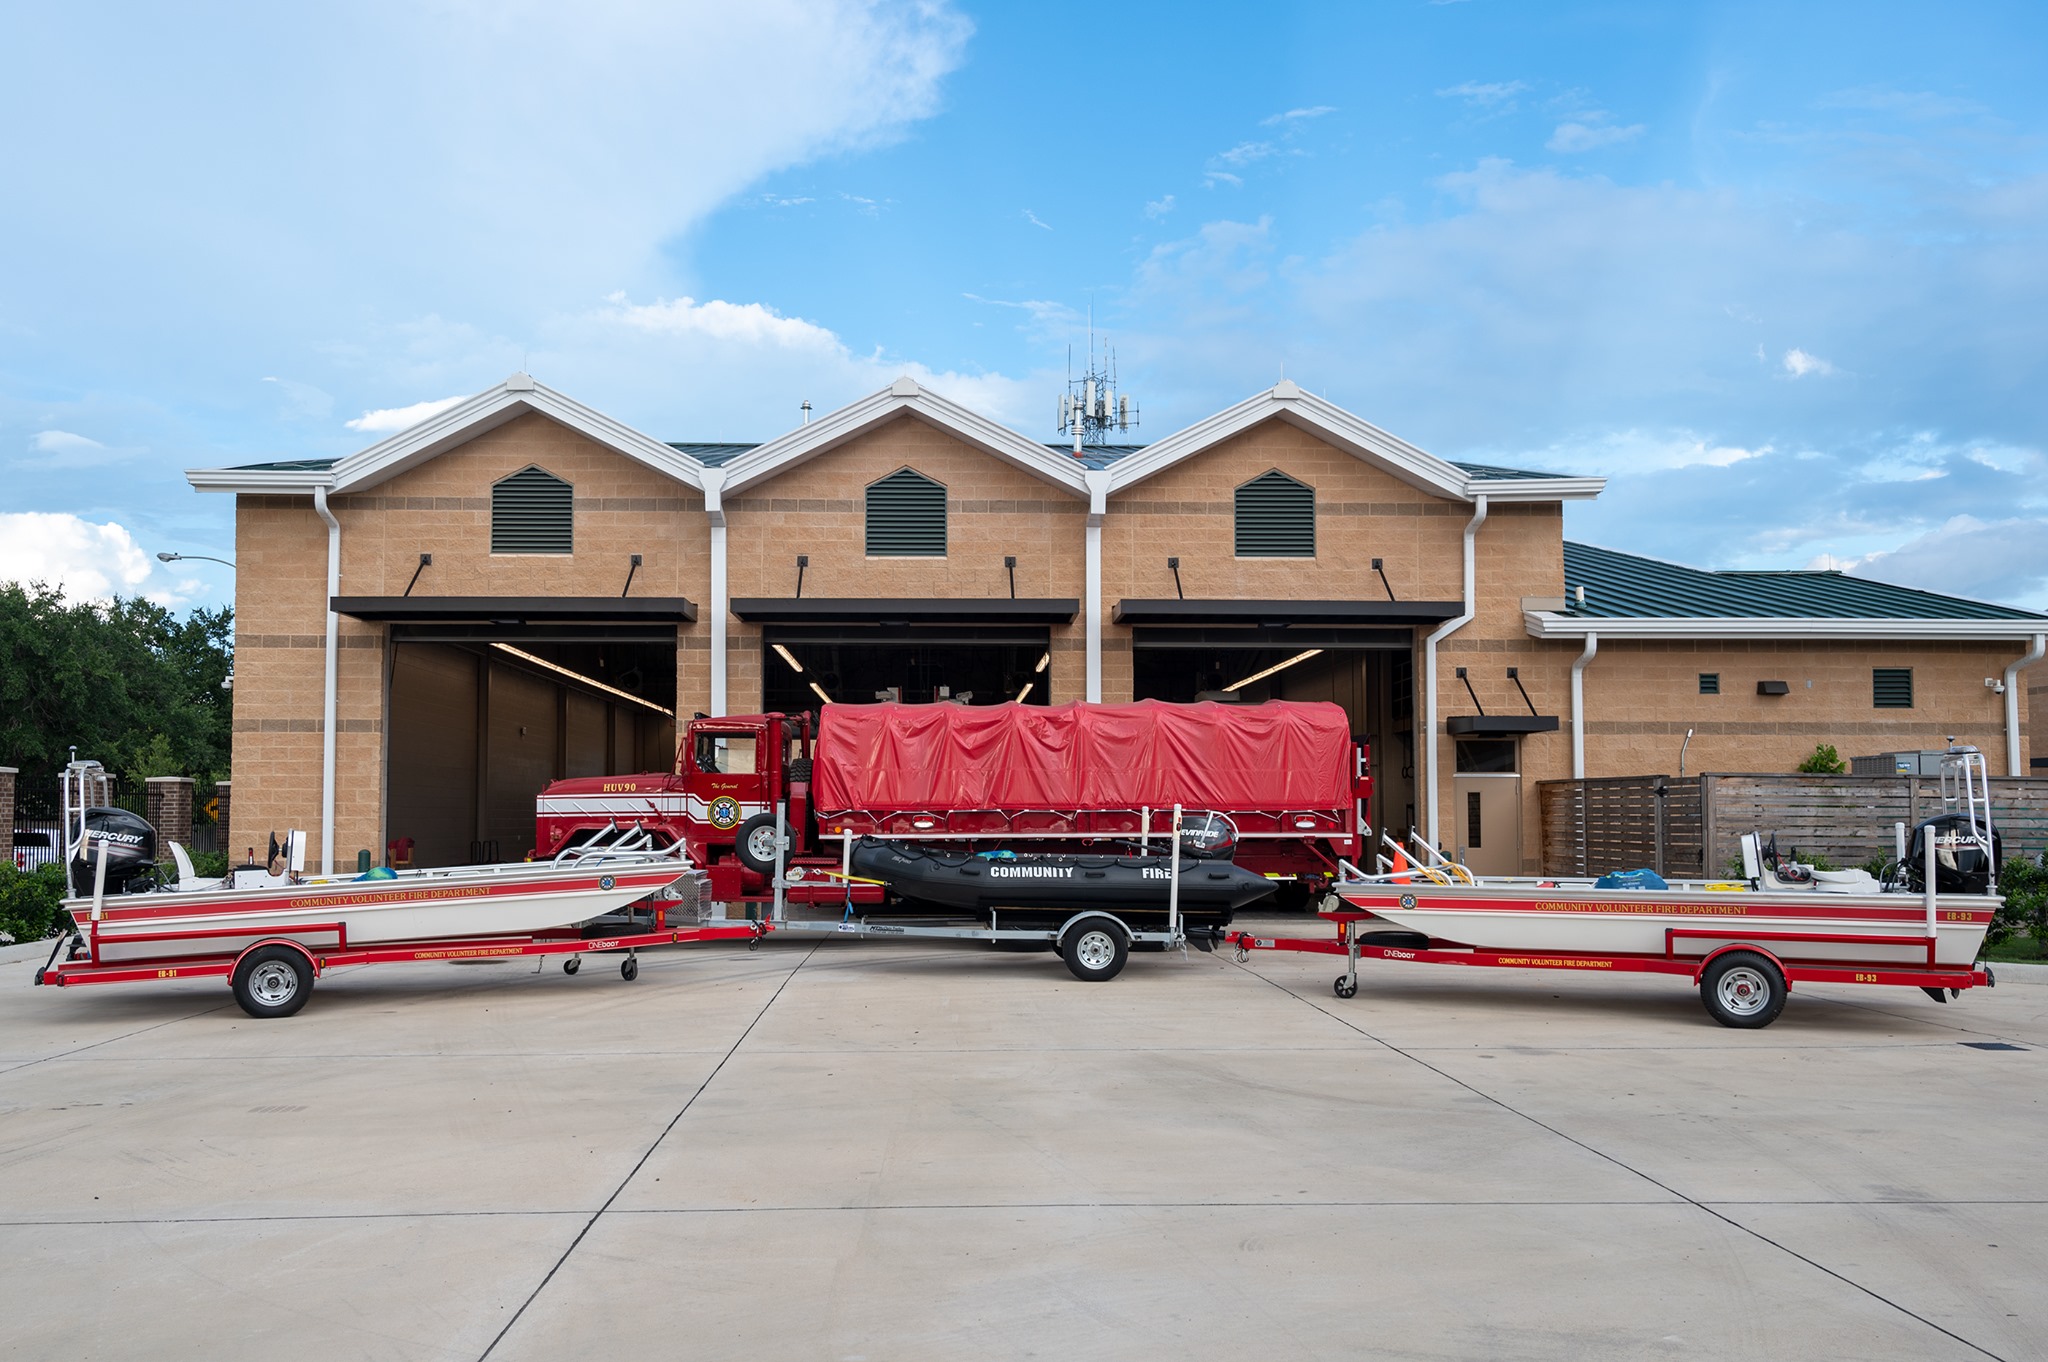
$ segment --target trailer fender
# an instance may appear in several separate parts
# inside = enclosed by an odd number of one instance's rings
[[[1691,979],[1695,986],[1700,984],[1709,966],[1717,959],[1733,951],[1744,951],[1762,956],[1776,969],[1784,981],[1786,992],[1790,992],[1793,984],[1792,975],[1783,961],[1773,952],[1761,946],[1737,941],[1717,948],[1702,958]]]
[[[304,957],[314,978],[318,978],[322,972],[320,957],[298,940],[288,937],[266,937],[253,942],[236,956],[228,975],[230,982],[234,979],[245,959],[255,951],[271,946],[287,947]]]
[[[1072,933],[1079,930],[1083,923],[1099,923],[1107,925],[1117,931],[1128,945],[1132,935],[1130,927],[1120,919],[1109,913],[1098,911],[1089,911],[1076,914],[1063,923],[1055,935],[1055,941],[1063,946]]]

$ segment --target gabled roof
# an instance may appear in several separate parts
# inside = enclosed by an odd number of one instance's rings
[[[906,375],[888,387],[831,412],[776,439],[719,461],[727,496],[774,477],[786,469],[839,446],[905,414],[916,416],[978,449],[1081,497],[1089,495],[1082,465],[1069,454],[1058,453],[925,388]]]
[[[1592,499],[1604,488],[1605,479],[1530,473],[1486,465],[1458,465],[1429,454],[1284,379],[1271,388],[1108,465],[1111,495],[1268,420],[1280,419],[1385,470],[1409,484],[1434,495],[1470,502],[1482,494],[1494,501],[1552,501]]]
[[[518,372],[504,382],[359,452],[330,461],[294,460],[227,468],[187,470],[187,479],[197,490],[235,492],[310,492],[317,486],[339,495],[381,483],[497,427],[528,414],[541,414],[620,454],[690,486],[701,487],[701,465],[668,446]]]
[[[1567,540],[1564,545],[1565,609],[1524,612],[1529,632],[1539,637],[1622,636],[1654,637],[1889,638],[2023,638],[2048,630],[2048,615],[1826,571],[1705,570]]]

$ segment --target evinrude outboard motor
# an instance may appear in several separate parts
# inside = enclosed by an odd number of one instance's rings
[[[1198,860],[1232,860],[1238,835],[1236,825],[1224,814],[1208,811],[1189,811],[1183,813],[1180,837],[1181,856]]]
[[[1935,850],[1935,885],[1937,893],[1988,894],[1994,862],[2002,859],[2002,842],[1995,830],[1991,834],[1991,853],[1988,857],[1967,813],[1949,813],[1926,819],[1913,829],[1903,872],[1908,887],[1915,892],[1923,892],[1927,838],[1932,837]]]
[[[122,809],[109,807],[94,807],[84,810],[84,841],[69,866],[72,897],[87,898],[93,894],[101,844],[105,843],[107,867],[105,890],[112,895],[142,888],[155,871],[156,832],[152,825],[140,816]]]

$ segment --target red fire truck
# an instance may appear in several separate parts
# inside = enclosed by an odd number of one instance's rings
[[[879,903],[882,890],[832,877],[854,839],[876,837],[938,843],[957,850],[1079,851],[1166,844],[1175,806],[1225,813],[1238,827],[1237,864],[1273,878],[1293,898],[1319,894],[1337,875],[1339,858],[1358,860],[1366,844],[1365,804],[1371,790],[1366,747],[1352,739],[1344,710],[1331,703],[1278,702],[1250,705],[1139,703],[1122,705],[829,705],[819,716],[774,714],[701,718],[686,725],[673,772],[557,780],[539,795],[536,854],[545,857],[615,827],[637,826],[685,843],[689,858],[711,874],[710,897],[724,902],[769,898],[777,859],[778,804],[785,829],[782,864],[795,901]]]

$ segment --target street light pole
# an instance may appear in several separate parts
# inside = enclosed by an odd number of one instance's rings
[[[200,560],[216,562],[234,569],[236,564],[228,560],[208,555],[186,554],[165,551],[161,551],[156,554],[158,560],[165,563],[189,560]]]

